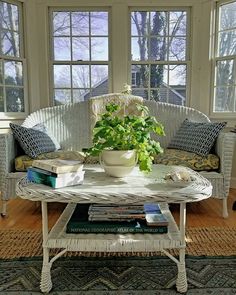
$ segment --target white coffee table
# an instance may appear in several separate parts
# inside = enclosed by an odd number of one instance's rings
[[[178,292],[187,292],[187,281],[185,263],[185,247],[186,203],[200,201],[210,197],[212,192],[212,187],[211,183],[199,174],[191,170],[186,168],[195,180],[190,182],[172,182],[164,180],[164,176],[174,168],[181,168],[172,166],[158,165],[153,165],[153,172],[147,175],[139,171],[136,166],[134,170],[130,175],[124,178],[114,178],[106,175],[98,165],[87,165],[85,168],[85,179],[83,185],[68,187],[60,189],[54,189],[44,185],[40,185],[28,182],[26,178],[22,178],[17,184],[17,195],[24,199],[28,199],[34,201],[41,201],[42,209],[43,257],[43,263],[40,288],[42,292],[48,292],[52,289],[51,274],[51,269],[52,263],[67,251],[112,252],[146,252],[161,251],[164,253],[177,264],[178,270],[176,285]],[[138,233],[132,234],[105,234],[101,233],[95,234],[67,234],[65,231],[66,225],[78,203],[121,204],[141,204],[148,203],[159,203],[163,212],[169,221],[168,234],[151,234],[147,233],[143,234]],[[50,232],[48,228],[48,217],[47,202],[61,202],[69,203]],[[180,203],[180,220],[178,227],[168,208],[168,203]],[[54,248],[64,249],[50,260],[49,256],[49,251]],[[170,254],[167,249],[179,248],[179,259],[177,259]]]

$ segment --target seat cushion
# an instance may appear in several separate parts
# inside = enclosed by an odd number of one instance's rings
[[[197,154],[190,152],[185,151],[176,149],[166,149],[163,154],[159,154],[154,158],[154,163],[158,164],[173,165],[179,165],[183,166],[188,167],[196,171],[207,171],[218,170],[219,168],[219,157],[213,154],[209,154],[206,156],[201,156]]]
[[[195,153],[201,156],[207,156],[210,152],[211,148],[212,148],[219,133],[224,127],[226,124],[226,122],[212,122],[214,123],[208,122],[192,122],[187,119],[185,119],[181,125],[175,136],[172,139],[167,148],[179,149]]]
[[[32,164],[33,160],[38,159],[42,159],[40,160],[47,159],[55,159],[57,158],[67,160],[78,160],[84,163],[89,164],[93,164],[98,163],[98,159],[97,157],[85,156],[84,152],[76,151],[66,151],[60,150],[54,152],[44,153],[39,155],[35,158],[32,158],[27,155],[22,155],[16,158],[15,159],[15,170],[18,171],[27,171],[28,166],[29,167],[33,165]]]

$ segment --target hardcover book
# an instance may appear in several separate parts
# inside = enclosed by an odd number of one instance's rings
[[[54,188],[60,188],[68,186],[78,185],[83,183],[84,178],[84,171],[82,171],[71,173],[64,173],[64,175],[57,177],[53,175],[50,175],[39,172],[34,170],[34,168],[28,168],[27,172],[27,176],[28,180],[33,182],[35,183],[47,185]]]
[[[60,173],[72,172],[81,171],[83,170],[83,164],[79,161],[70,160],[54,159],[49,159],[47,160],[35,160],[32,162],[32,166],[35,167],[55,173],[59,174]]]
[[[69,233],[156,233],[163,234],[168,232],[168,226],[159,226],[151,227],[147,226],[145,221],[139,220],[124,221],[110,222],[103,221],[99,222],[100,221],[92,222],[88,221],[88,212],[90,204],[77,204],[77,205],[66,227],[66,232]]]

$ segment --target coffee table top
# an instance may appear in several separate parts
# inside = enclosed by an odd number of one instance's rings
[[[34,201],[59,202],[70,203],[101,203],[106,204],[110,203],[115,204],[142,204],[146,202],[157,202],[178,203],[199,201],[210,197],[212,193],[212,186],[210,182],[198,173],[188,168],[175,166],[157,165],[153,165],[153,171],[149,175],[139,171],[138,167],[135,167],[131,174],[123,178],[116,178],[108,176],[99,165],[84,165],[85,175],[84,182],[82,185],[66,187],[58,189],[54,189],[48,186],[40,184],[35,184],[28,181],[26,177],[22,178],[18,181],[16,189],[17,195],[22,198]],[[164,179],[165,175],[174,169],[184,169],[190,173],[193,180],[188,182],[181,181],[177,182]]]

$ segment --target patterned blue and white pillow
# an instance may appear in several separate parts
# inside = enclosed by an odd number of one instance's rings
[[[55,145],[55,150],[57,150],[61,149],[60,145],[57,140],[51,133],[43,123],[39,123],[37,124],[32,127],[33,129],[41,131],[47,134],[51,139]]]
[[[36,128],[28,128],[11,123],[10,122],[10,127],[13,133],[13,135],[20,145],[26,154],[32,158],[36,158],[39,155],[46,152],[52,152],[56,150],[57,150],[56,144],[53,141],[48,134],[44,131],[37,130],[37,126]]]
[[[171,148],[183,150],[195,153],[202,156],[207,156],[214,144],[217,137],[220,132],[225,126],[228,122],[219,122],[221,123],[216,122],[210,123],[212,122],[192,122],[187,119],[185,119],[174,137],[168,146],[168,148]]]

